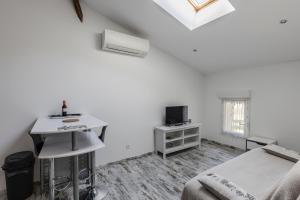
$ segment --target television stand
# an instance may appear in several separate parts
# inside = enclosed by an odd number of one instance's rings
[[[186,124],[184,123],[182,124],[181,122],[180,124],[176,124],[166,125],[168,127],[176,127],[181,126]]]
[[[161,152],[163,155],[163,159],[165,159],[167,154],[171,153],[185,149],[197,146],[200,147],[201,143],[201,137],[200,130],[201,124],[197,123],[190,123],[186,124],[177,126],[161,126],[155,127],[154,132],[154,140],[155,144],[154,145],[155,153]]]

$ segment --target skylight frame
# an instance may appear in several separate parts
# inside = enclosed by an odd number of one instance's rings
[[[188,0],[188,1],[194,8],[196,12],[198,12],[211,4],[216,2],[218,0],[207,0],[203,3],[199,4],[201,3],[199,3],[195,0]]]
[[[185,26],[191,31],[208,23],[224,16],[236,10],[229,1],[231,0],[217,0],[208,6],[200,10],[202,11],[198,13],[188,0],[151,0],[155,3],[169,14],[180,22]],[[200,1],[194,0],[198,3]],[[207,1],[209,0],[204,0]]]

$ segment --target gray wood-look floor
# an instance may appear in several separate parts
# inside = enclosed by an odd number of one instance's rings
[[[242,151],[212,142],[207,141],[203,141],[200,149],[195,148],[187,150],[168,156],[166,160],[155,154],[150,154],[139,157],[124,160],[106,165],[97,169],[97,182],[98,184],[106,187],[109,193],[106,200],[179,200],[184,184],[199,173],[233,158],[243,153]],[[40,200],[40,197],[32,197],[31,200]],[[2,196],[1,200],[5,200],[6,198]]]

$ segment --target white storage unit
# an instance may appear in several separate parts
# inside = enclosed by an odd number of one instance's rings
[[[200,147],[201,143],[200,124],[198,123],[191,123],[186,125],[178,126],[161,126],[155,127],[154,133],[155,143],[155,153],[161,152],[163,155],[163,159],[165,159],[167,154],[171,153],[192,147],[196,146]]]

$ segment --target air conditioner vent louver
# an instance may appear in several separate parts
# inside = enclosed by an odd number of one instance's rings
[[[145,57],[149,51],[149,41],[147,40],[136,37],[129,35],[106,29],[103,33],[102,38],[102,49],[106,51],[116,52],[119,53],[135,56],[141,57]]]

